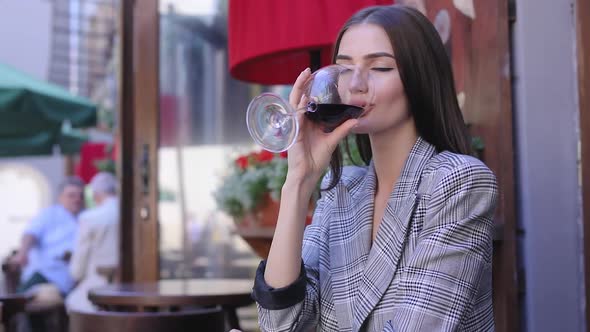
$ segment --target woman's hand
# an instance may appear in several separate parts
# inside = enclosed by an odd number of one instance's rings
[[[309,186],[313,189],[326,168],[328,167],[331,156],[340,141],[346,137],[350,131],[356,124],[358,120],[352,119],[345,122],[330,133],[325,133],[318,124],[312,122],[304,116],[305,111],[298,111],[297,114],[299,125],[299,133],[295,142],[288,152],[288,168],[287,181],[294,181]],[[289,101],[292,107],[297,110],[305,109],[308,101],[307,96],[304,95],[304,88],[305,84],[311,75],[311,70],[308,68],[299,75],[290,94]]]

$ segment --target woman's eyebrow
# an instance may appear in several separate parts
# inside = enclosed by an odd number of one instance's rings
[[[381,57],[388,57],[394,59],[395,59],[395,55],[385,52],[377,52],[375,53],[371,53],[363,56],[364,59],[373,59]],[[352,57],[347,55],[339,54],[338,54],[336,58],[336,60],[352,60]]]
[[[345,55],[338,54],[336,58],[336,60],[352,60],[352,57]]]
[[[363,58],[368,59],[372,59],[382,57],[388,57],[394,59],[395,59],[395,56],[392,54],[385,52],[378,52],[369,54],[363,56]]]

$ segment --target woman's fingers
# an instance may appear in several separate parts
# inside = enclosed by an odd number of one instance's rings
[[[300,129],[304,123],[305,119],[304,121],[305,108],[309,99],[303,94],[302,93],[299,102],[295,106],[297,111],[296,112],[296,116],[299,123]]]
[[[310,68],[308,68],[303,71],[300,74],[296,80],[294,84],[289,97],[289,101],[291,105],[295,108],[297,108],[303,94],[304,86],[311,72]]]
[[[358,119],[350,119],[343,123],[335,129],[329,134],[328,135],[328,140],[332,146],[336,146],[340,141],[344,139],[357,124],[358,123]]]

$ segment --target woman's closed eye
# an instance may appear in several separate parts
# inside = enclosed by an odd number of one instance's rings
[[[388,72],[393,70],[396,68],[388,67],[375,67],[371,68],[371,70],[381,72]]]

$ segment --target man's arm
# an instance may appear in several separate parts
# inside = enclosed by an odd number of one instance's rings
[[[31,248],[36,245],[37,241],[34,235],[26,233],[22,236],[20,248],[17,253],[10,260],[12,264],[16,264],[22,268],[28,264],[28,254]]]
[[[41,211],[39,215],[32,219],[30,223],[27,226],[22,237],[20,247],[16,255],[11,258],[11,263],[17,265],[22,268],[28,264],[28,258],[29,252],[33,247],[38,245],[42,241],[46,226],[53,218],[52,210],[49,208]]]

